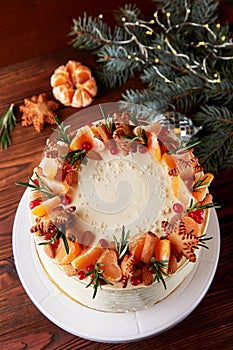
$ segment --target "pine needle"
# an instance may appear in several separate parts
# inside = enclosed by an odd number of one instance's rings
[[[10,132],[14,129],[16,122],[16,118],[13,111],[14,104],[11,104],[9,108],[3,115],[0,120],[0,133],[1,149],[6,149],[11,143]]]

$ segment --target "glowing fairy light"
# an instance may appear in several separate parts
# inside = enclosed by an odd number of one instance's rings
[[[123,17],[121,18],[122,22],[125,22],[127,20],[125,19],[127,18]]]
[[[99,19],[101,19],[103,18],[103,14],[99,14],[98,18],[99,16]]]
[[[226,36],[224,34],[221,38],[222,41],[225,41],[226,40]]]

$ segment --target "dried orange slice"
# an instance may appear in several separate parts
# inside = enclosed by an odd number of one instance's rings
[[[71,263],[76,269],[81,269],[85,268],[89,265],[91,264],[95,264],[95,263],[100,256],[103,250],[103,249],[99,244],[92,247],[86,249],[82,251],[82,253],[77,256]]]
[[[117,255],[115,251],[108,249],[99,257],[98,262],[99,263],[104,265],[100,268],[104,270],[102,274],[108,281],[112,283],[116,283],[120,281],[122,277],[122,272],[120,267],[118,264]]]
[[[191,233],[197,237],[199,237],[201,234],[201,230],[200,226],[195,220],[188,216],[185,216],[183,219],[186,230],[187,233]]]
[[[198,188],[192,192],[193,197],[198,201],[202,201],[205,197],[207,192],[207,189],[210,184],[214,178],[214,175],[210,173],[207,173],[203,175],[198,181],[202,181],[204,182],[202,183],[207,185],[204,187]]]
[[[54,209],[60,204],[61,200],[59,196],[55,196],[55,197],[50,198],[44,201],[39,205],[33,208],[31,211],[32,214],[38,216],[43,216],[50,212]]]
[[[91,128],[87,125],[79,129],[76,135],[73,139],[70,145],[70,148],[72,151],[77,150],[82,150],[84,142],[89,142],[92,148],[94,147],[94,139],[93,134]]]
[[[81,252],[82,251],[79,243],[77,242],[73,242],[68,239],[67,240],[69,247],[69,252],[67,255],[65,248],[63,240],[61,239],[55,253],[55,260],[57,264],[68,264],[78,256]]]

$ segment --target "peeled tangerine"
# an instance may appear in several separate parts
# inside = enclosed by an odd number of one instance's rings
[[[69,60],[66,65],[61,66],[56,69],[50,80],[53,91],[54,97],[66,106],[70,106],[78,108],[83,107],[90,105],[93,100],[93,98],[97,93],[97,87],[95,79],[92,76],[91,70],[87,67],[78,62]]]
[[[63,240],[61,239],[58,246],[56,250],[55,257],[55,261],[59,264],[68,264],[78,256],[81,252],[81,248],[79,243],[77,242],[72,242],[71,240],[67,239],[67,240],[69,247],[69,253],[66,252]]]

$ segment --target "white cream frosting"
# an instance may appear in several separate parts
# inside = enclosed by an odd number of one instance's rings
[[[170,221],[174,213],[171,208],[173,204],[180,201],[174,195],[171,185],[172,177],[168,175],[168,168],[166,163],[158,162],[150,152],[142,154],[138,152],[123,156],[121,152],[116,155],[112,155],[107,148],[100,152],[102,160],[87,159],[87,163],[82,165],[81,169],[78,173],[78,183],[71,194],[73,198],[72,205],[76,206],[77,227],[80,232],[91,231],[95,234],[94,244],[102,238],[112,242],[114,235],[119,241],[123,224],[130,233],[131,242],[143,233],[150,231],[161,237],[164,233],[161,229],[161,221]],[[43,246],[36,245],[40,261],[49,277],[62,291],[78,302],[92,308],[109,312],[124,312],[144,309],[163,299],[173,291],[193,269],[194,264],[186,261],[186,259],[182,260],[176,273],[166,278],[166,290],[161,282],[155,282],[148,286],[131,286],[129,282],[127,288],[122,288],[120,282],[111,286],[105,285],[98,289],[96,297],[92,300],[93,288],[86,288],[87,280],[80,281],[77,277],[67,277],[62,268],[55,263],[44,253]],[[192,198],[187,189],[187,197]]]

